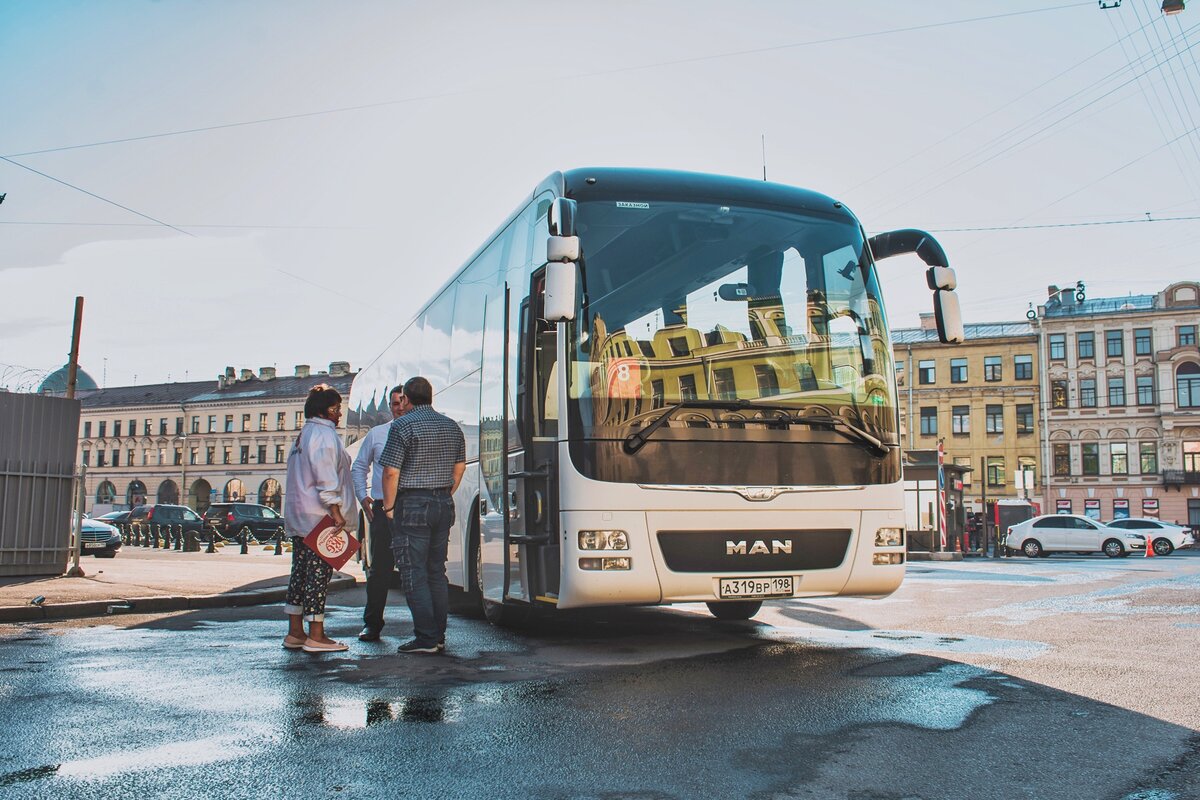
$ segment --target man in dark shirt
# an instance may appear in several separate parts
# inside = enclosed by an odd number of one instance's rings
[[[397,649],[402,653],[437,653],[444,650],[449,594],[445,567],[450,529],[455,521],[453,497],[465,471],[465,439],[459,424],[432,409],[432,388],[427,378],[413,377],[404,384],[404,399],[410,411],[393,421],[380,460],[383,466],[384,510],[391,523],[393,550],[407,590],[406,599],[413,618],[414,638]]]

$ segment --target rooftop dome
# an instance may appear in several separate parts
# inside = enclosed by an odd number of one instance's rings
[[[46,377],[36,391],[40,394],[65,394],[67,389],[69,370],[69,365],[65,365]],[[100,389],[90,375],[81,368],[76,371],[76,391],[92,391]]]

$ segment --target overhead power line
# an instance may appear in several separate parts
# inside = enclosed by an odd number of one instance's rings
[[[970,227],[944,228],[931,227],[926,229],[931,233],[962,232],[975,232],[1040,229],[1087,227],[1117,225],[1194,221],[1200,220],[1200,215],[1195,216],[1151,217],[1083,222],[1034,224],[1018,225],[1014,224],[1006,225]]]
[[[576,80],[723,59],[850,41],[860,39],[913,32],[1055,11],[1093,5],[1088,1],[1060,5],[867,32],[721,53],[564,75],[557,80]],[[91,142],[10,153],[5,157],[12,158],[207,132],[224,129],[273,123],[312,117],[373,109],[482,92],[494,91],[499,85],[488,85],[479,87],[341,107],[167,131]]]

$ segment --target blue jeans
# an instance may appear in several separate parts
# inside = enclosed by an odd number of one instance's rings
[[[456,519],[452,497],[446,490],[402,490],[397,501],[392,523],[393,550],[403,573],[407,559],[408,584],[406,598],[412,616],[415,640],[422,646],[429,646],[444,641],[448,614],[448,584],[446,566],[449,532]]]

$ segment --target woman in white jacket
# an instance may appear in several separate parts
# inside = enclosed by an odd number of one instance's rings
[[[350,530],[357,525],[358,510],[351,477],[351,458],[346,452],[336,428],[342,414],[340,393],[327,385],[321,384],[311,388],[305,404],[306,422],[288,456],[285,498],[285,530],[293,541],[293,560],[285,607],[289,620],[289,631],[283,642],[283,647],[312,653],[342,651],[349,647],[327,637],[324,630],[324,610],[332,567],[303,543],[303,539],[327,515],[340,527]],[[310,624],[306,635],[304,628],[304,620]]]

